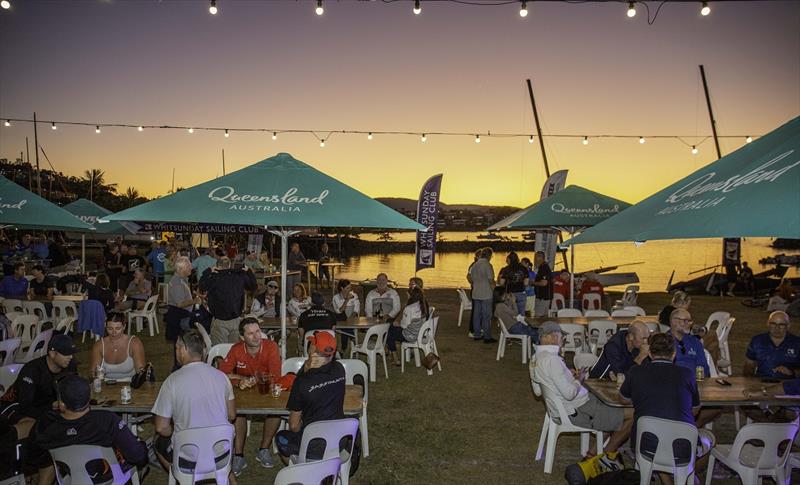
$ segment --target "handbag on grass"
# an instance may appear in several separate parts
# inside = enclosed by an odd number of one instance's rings
[[[428,370],[432,370],[435,366],[436,367],[440,360],[439,356],[432,352],[427,353],[421,360],[421,365]]]
[[[137,389],[142,386],[143,383],[147,381],[151,382],[155,382],[155,376],[152,363],[148,362],[145,367],[136,373],[131,379],[131,386],[133,389]]]

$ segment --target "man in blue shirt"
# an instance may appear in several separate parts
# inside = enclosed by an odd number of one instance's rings
[[[705,355],[705,351],[702,343],[700,339],[690,333],[693,321],[687,309],[679,308],[672,311],[670,318],[670,333],[674,337],[676,352],[675,363],[689,369],[694,373],[697,366],[703,367],[705,377],[710,377],[710,370]]]
[[[597,378],[612,377],[612,374],[627,373],[633,366],[642,364],[648,357],[649,347],[647,340],[649,336],[649,330],[643,322],[634,321],[626,331],[617,332],[603,347],[603,351],[594,367],[590,370],[589,378]]]
[[[36,258],[43,259],[47,259],[49,255],[49,249],[46,238],[43,237],[36,240],[36,241],[32,246],[32,250],[33,254]]]
[[[5,276],[0,283],[0,295],[6,298],[21,299],[27,299],[28,287],[28,281],[25,277],[25,263],[19,262],[14,264],[14,270],[13,274]]]
[[[797,377],[800,369],[800,338],[789,333],[790,318],[784,311],[775,311],[770,314],[768,320],[768,332],[754,336],[747,347],[744,374],[750,376],[785,379]]]
[[[158,244],[154,244],[153,248],[147,256],[147,261],[151,268],[151,270],[157,282],[163,281],[163,276],[165,267],[164,264],[167,252],[166,247],[166,242],[163,241]]]

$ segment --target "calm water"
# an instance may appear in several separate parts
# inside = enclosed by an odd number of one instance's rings
[[[651,241],[637,247],[632,243],[585,244],[577,246],[575,254],[576,270],[582,271],[605,266],[642,262],[642,264],[621,267],[618,271],[634,271],[639,275],[641,291],[665,291],[671,272],[675,270],[675,282],[700,275],[687,276],[689,272],[719,264],[721,260],[722,248],[721,239]],[[345,265],[336,275],[356,280],[374,277],[378,272],[386,272],[390,278],[403,284],[414,274],[414,253],[407,254],[369,255],[354,257],[344,261]],[[426,286],[452,288],[469,285],[464,278],[466,270],[472,260],[472,253],[440,253],[436,259],[436,268],[423,270],[419,274],[425,281]],[[747,238],[742,243],[742,260],[749,262],[756,273],[772,267],[760,267],[757,260],[789,250],[775,250],[769,246],[771,238]],[[475,240],[479,233],[443,232],[442,236],[448,241]],[[414,241],[414,233],[391,233],[395,241]],[[500,253],[491,260],[497,272],[504,264],[505,254]],[[509,232],[502,234],[520,241],[522,233]],[[379,236],[372,234],[364,234],[361,239],[374,240]],[[790,268],[788,276],[800,276],[796,268]],[[531,251],[521,254],[532,258],[532,241]],[[556,268],[563,267],[559,258]],[[492,241],[486,241],[488,247]]]

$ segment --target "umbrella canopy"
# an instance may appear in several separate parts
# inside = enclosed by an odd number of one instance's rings
[[[12,226],[22,228],[49,230],[80,231],[88,231],[93,229],[91,225],[85,223],[66,210],[27,190],[4,177],[0,176],[0,225]]]
[[[375,200],[302,162],[285,153],[280,153],[230,174],[108,216],[99,221],[143,221],[184,222],[291,227],[353,227],[425,230],[423,226]]]
[[[573,233],[579,229],[597,224],[616,214],[630,206],[628,203],[584,188],[576,185],[571,185],[536,203],[511,215],[488,228],[489,231],[509,229],[558,229]]]
[[[111,214],[112,212],[89,200],[81,198],[66,205],[63,208],[76,216],[83,221],[93,226],[97,234],[101,234],[105,235],[112,234],[134,234],[139,231],[137,225],[125,222],[113,222],[105,224],[97,224],[97,219]]]
[[[769,237],[800,238],[800,116],[757,140],[708,165],[604,222],[567,241],[568,244],[613,241],[640,241],[664,239],[742,237]]]

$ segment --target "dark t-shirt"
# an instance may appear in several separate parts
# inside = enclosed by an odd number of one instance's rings
[[[146,263],[144,257],[137,255],[125,255],[121,257],[121,263],[125,269],[129,273],[133,273],[137,269],[143,269],[146,267]]]
[[[124,459],[119,461],[132,465],[144,465],[147,461],[147,450],[146,445],[135,437],[122,419],[116,413],[102,410],[93,410],[75,420],[68,420],[55,411],[49,411],[38,422],[33,432],[31,441],[32,445],[31,454],[32,460],[42,465],[46,465],[51,463],[47,450],[73,445],[94,445],[104,447],[113,447]]]
[[[662,325],[670,326],[670,319],[671,313],[677,308],[671,305],[668,305],[663,308],[659,314],[659,323]]]
[[[57,395],[55,385],[58,379],[69,373],[76,373],[76,363],[73,358],[68,369],[55,374],[51,373],[46,360],[48,356],[45,355],[26,363],[19,372],[17,379],[0,399],[4,406],[11,403],[18,403],[19,406],[15,413],[18,416],[31,417],[37,419],[52,408],[52,403],[57,400]]]
[[[665,360],[656,360],[631,368],[626,375],[626,379],[620,389],[620,394],[624,397],[632,400],[634,408],[634,426],[631,433],[632,441],[636,436],[636,423],[639,417],[645,416],[673,420],[694,425],[695,421],[691,408],[701,405],[694,373],[690,370]],[[646,434],[642,440],[641,446],[646,450],[655,450],[655,440],[648,439]]]
[[[505,286],[508,292],[515,293],[520,293],[525,291],[524,281],[528,276],[528,270],[520,264],[510,265],[503,268],[500,272],[499,277],[505,279]]]
[[[301,314],[298,320],[298,326],[306,332],[318,330],[329,330],[333,328],[337,321],[337,314],[326,308],[318,306],[313,306]]]
[[[46,277],[40,284],[34,277],[29,283],[29,288],[33,290],[34,295],[41,296],[46,296],[49,288],[54,288],[54,283]]]
[[[786,378],[788,375],[772,370],[780,366],[784,366],[793,371],[800,369],[800,338],[792,334],[788,333],[779,346],[775,346],[768,333],[763,333],[753,337],[748,346],[746,352],[746,359],[756,362],[755,375],[759,377],[774,378]]]
[[[634,359],[639,355],[639,349],[634,348],[632,352],[628,352],[626,338],[629,331],[625,330],[616,333],[610,338],[603,348],[603,351],[594,367],[590,370],[589,378],[599,378],[607,376],[609,371],[616,373],[625,373],[635,365]]]
[[[346,376],[344,368],[339,362],[334,360],[324,366],[306,371],[302,368],[298,373],[291,390],[287,405],[288,410],[302,412],[302,424],[303,428],[314,422],[326,420],[342,419],[344,415],[343,409],[345,392]]]
[[[551,270],[549,266],[545,261],[537,268],[535,282],[547,281],[547,285],[543,286],[535,286],[536,298],[542,300],[552,300],[552,287]]]

